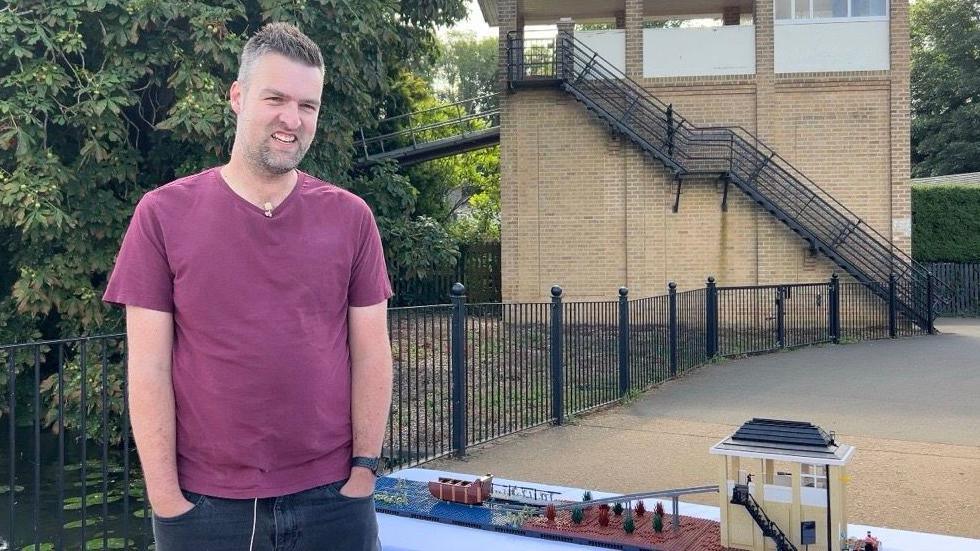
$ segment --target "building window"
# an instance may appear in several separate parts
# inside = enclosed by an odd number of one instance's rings
[[[813,488],[826,489],[827,483],[824,467],[819,465],[802,464],[801,467],[801,486]]]
[[[888,14],[886,0],[774,0],[775,18],[779,22],[834,19],[873,18],[887,18]]]

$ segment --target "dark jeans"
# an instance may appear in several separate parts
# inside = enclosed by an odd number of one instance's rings
[[[305,491],[280,497],[251,500],[217,498],[184,491],[185,497],[195,505],[190,511],[176,517],[164,518],[153,516],[153,528],[157,551],[246,551],[250,549],[257,551],[379,551],[378,527],[372,497],[356,498],[344,497],[339,491],[346,481],[340,481]],[[252,544],[253,508],[255,512],[255,535]]]

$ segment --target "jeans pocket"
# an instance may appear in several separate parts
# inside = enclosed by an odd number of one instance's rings
[[[365,496],[349,496],[345,495],[340,491],[347,482],[347,478],[339,481],[325,485],[321,487],[328,498],[343,500],[357,501],[360,500],[367,500],[373,498],[373,492]]]
[[[171,523],[180,522],[193,516],[200,511],[207,499],[205,495],[187,491],[181,490],[182,493],[187,500],[193,504],[192,508],[185,512],[173,517],[161,517],[153,512],[153,519],[158,522],[163,523]]]

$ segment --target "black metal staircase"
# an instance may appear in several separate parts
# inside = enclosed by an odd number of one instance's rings
[[[775,543],[778,551],[797,551],[797,547],[793,544],[785,534],[766,514],[749,492],[748,486],[739,484],[734,487],[731,502],[733,504],[744,506],[747,511],[760,528],[764,536],[772,539]]]
[[[523,34],[512,32],[507,39],[508,83],[512,90],[531,87],[554,86],[567,91],[614,130],[628,137],[653,159],[663,164],[678,182],[678,201],[681,181],[688,176],[709,176],[718,178],[727,185],[734,185],[808,242],[813,249],[822,253],[884,300],[889,300],[890,279],[894,276],[894,289],[899,315],[930,331],[948,289],[924,268],[749,132],[737,126],[707,127],[692,124],[585,45],[564,32],[548,39],[525,39]]]

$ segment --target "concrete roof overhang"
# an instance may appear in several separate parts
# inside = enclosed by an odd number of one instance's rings
[[[613,18],[617,12],[624,10],[625,0],[519,0],[519,13],[523,14],[527,25],[556,23],[560,17],[569,17],[578,21],[600,20]],[[644,5],[644,16],[685,16],[720,12],[727,7],[740,6],[743,13],[752,13],[754,0],[645,0]],[[489,26],[498,26],[497,11],[497,0],[478,0],[484,18]]]

